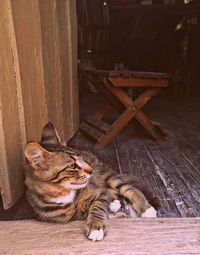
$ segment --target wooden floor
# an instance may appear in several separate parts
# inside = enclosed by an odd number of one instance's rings
[[[200,255],[200,244],[199,240],[200,234],[200,219],[189,218],[185,219],[171,219],[120,219],[108,220],[108,231],[107,235],[103,241],[97,242],[87,241],[82,232],[83,222],[72,222],[66,225],[50,224],[31,220],[18,221],[0,222],[0,255],[87,255],[170,255]]]
[[[139,181],[146,182],[161,200],[161,207],[158,213],[159,217],[200,217],[200,100],[196,99],[184,99],[158,97],[154,99],[144,108],[144,112],[152,119],[160,124],[168,132],[168,138],[164,141],[158,143],[151,139],[141,126],[134,121],[127,126],[117,137],[112,144],[101,150],[94,149],[94,141],[81,132],[78,132],[71,140],[68,144],[91,150],[104,161],[109,164],[118,172],[136,176]],[[4,211],[0,203],[0,220],[6,220],[29,219],[33,217],[31,209],[23,197],[11,210]],[[81,120],[90,113],[94,113],[96,108],[102,100],[99,94],[92,93],[82,96],[81,103]],[[107,121],[114,119],[117,115],[114,113],[108,117]]]
[[[188,98],[180,99],[175,98],[171,99],[162,97],[154,98],[144,109],[144,112],[153,120],[161,124],[161,127],[165,129],[168,135],[166,140],[158,143],[151,139],[141,126],[134,121],[127,126],[117,137],[114,142],[104,149],[98,150],[94,149],[94,141],[79,131],[69,144],[79,147],[83,147],[92,151],[102,159],[111,165],[118,172],[136,176],[138,180],[146,182],[161,200],[161,207],[159,211],[159,217],[196,217],[200,216],[200,100],[196,98],[192,100]],[[82,100],[81,114],[82,120],[89,114],[94,113],[101,100],[99,93],[85,96]],[[118,114],[114,113],[106,119],[109,121],[114,118]]]

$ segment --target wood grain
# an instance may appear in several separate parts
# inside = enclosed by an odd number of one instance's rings
[[[73,136],[74,132],[78,130],[79,122],[79,97],[77,67],[77,28],[76,5],[76,1],[72,0],[56,0],[57,15],[58,29],[59,47],[60,53],[61,75],[62,83],[62,105],[63,109],[64,129],[65,139],[67,140]]]
[[[57,9],[56,0],[48,1],[49,0],[39,1],[39,7],[41,27],[43,61],[44,77],[45,98],[46,100],[48,111],[48,120],[52,122],[57,128],[59,132],[60,137],[64,140],[64,132],[63,123],[64,117],[62,103],[63,103],[62,98],[62,89],[61,64],[60,48],[59,39],[59,27],[57,17]]]
[[[16,40],[14,30],[14,26],[12,17],[11,4],[9,0],[4,1],[0,1],[0,24],[4,24],[0,26],[0,40],[1,44],[0,51],[0,120],[0,181],[1,193],[5,208],[10,208],[21,195],[24,189],[23,180],[23,170],[21,167],[23,164],[23,145],[26,138],[24,130],[24,117],[21,91],[19,87],[21,78],[19,71],[18,54],[16,48]]]
[[[31,1],[21,0],[17,1],[11,0],[0,1],[0,36],[1,45],[0,50],[0,68],[1,72],[0,81],[0,179],[1,193],[3,200],[4,208],[8,209],[13,205],[22,194],[24,189],[23,166],[23,147],[26,142],[31,141],[40,141],[42,127],[49,121],[53,122],[58,130],[63,141],[68,140],[77,131],[79,120],[77,69],[76,63],[77,59],[76,38],[76,1],[68,0],[64,0],[60,1],[56,0],[49,1],[29,0]]]
[[[199,255],[200,249],[200,218],[192,219],[137,219],[133,220],[129,219],[117,219],[108,221],[108,231],[107,235],[103,241],[97,242],[87,241],[82,232],[83,222],[73,222],[65,225],[51,224],[32,221],[28,221],[0,222],[0,245],[1,249],[0,254],[19,255],[41,255],[67,255],[65,254],[82,255],[94,254],[103,255],[145,255],[149,254],[160,255],[187,255],[194,254]]]
[[[48,111],[46,98],[45,93],[45,88],[43,55],[42,36],[40,16],[39,1],[27,1],[23,0],[15,1],[11,0],[13,20],[15,29],[15,33],[19,58],[20,72],[22,77],[21,82],[22,94],[25,112],[25,124],[27,139],[32,141],[40,139],[40,133],[41,128],[48,120]]]

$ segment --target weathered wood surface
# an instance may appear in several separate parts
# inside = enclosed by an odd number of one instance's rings
[[[24,190],[23,179],[23,172],[21,168],[23,161],[22,147],[26,138],[24,122],[24,111],[22,102],[21,85],[21,76],[19,70],[18,54],[16,46],[16,41],[10,1],[4,0],[6,1],[0,1],[0,64],[0,189],[2,197],[3,198],[5,207],[8,208],[18,199]]]
[[[77,73],[76,24],[76,1],[70,0],[65,0],[61,1],[55,0],[49,1],[29,0],[31,1],[21,0],[2,0],[0,4],[0,38],[1,45],[0,50],[0,159],[0,181],[1,193],[5,209],[10,208],[22,194],[24,189],[23,168],[23,147],[26,142],[40,139],[41,131],[42,127],[49,121],[53,122],[56,126],[63,140],[69,139],[77,131],[79,122],[78,91]]]
[[[129,219],[117,219],[108,221],[108,232],[106,237],[103,241],[97,242],[87,241],[82,232],[83,222],[73,222],[66,225],[51,224],[33,221],[26,221],[0,222],[0,255],[67,255],[86,255],[90,254],[107,255],[181,255],[200,255],[200,218],[193,218],[191,219],[137,219],[133,220]]]
[[[79,124],[79,90],[78,85],[77,62],[77,28],[76,5],[76,1],[72,0],[56,0],[56,5],[58,28],[58,32],[60,52],[60,62],[62,85],[62,105],[64,124],[63,131],[64,129],[64,139],[68,140],[74,133],[78,128]],[[59,121],[58,124],[59,127]]]
[[[98,119],[98,118],[93,117],[95,116],[88,116],[86,119],[87,122],[91,125],[98,129],[104,131],[102,132],[108,133],[110,129],[110,127],[107,123],[103,121]]]
[[[16,44],[18,55],[21,78],[20,82],[20,86],[22,91],[22,99],[23,105],[18,106],[24,108],[25,127],[26,132],[26,136],[28,140],[34,140],[39,138],[39,131],[44,124],[48,119],[48,111],[45,94],[44,74],[43,51],[41,28],[39,5],[38,1],[27,1],[21,0],[17,1],[9,0],[5,1],[10,3],[14,28],[16,40]]]
[[[156,98],[144,108],[144,112],[153,120],[161,123],[168,136],[167,139],[157,143],[149,138],[142,128],[133,122],[120,132],[110,145],[102,150],[95,150],[93,141],[80,132],[68,144],[93,151],[97,156],[107,163],[118,172],[135,176],[139,182],[145,182],[154,192],[159,198],[161,202],[161,207],[159,210],[159,217],[200,217],[200,131],[200,101],[196,98],[189,99],[166,98]],[[93,94],[84,98],[81,103],[81,114],[83,119],[88,115],[94,112],[102,101],[99,95]],[[108,122],[119,115],[113,113],[105,120]]]

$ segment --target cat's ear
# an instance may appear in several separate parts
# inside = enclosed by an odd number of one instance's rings
[[[39,144],[34,142],[29,142],[31,143],[26,144],[24,149],[24,153],[26,158],[31,164],[32,165],[34,166],[40,163],[44,160],[44,154],[46,151],[46,150],[42,148]]]
[[[61,142],[60,138],[57,132],[57,131],[54,126],[51,122],[49,122],[43,127],[42,132],[41,139],[40,143],[43,144],[48,144],[48,145],[52,144],[57,145],[55,144],[60,144]]]

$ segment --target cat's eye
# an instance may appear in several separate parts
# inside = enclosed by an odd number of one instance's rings
[[[59,179],[53,180],[51,182],[56,184],[57,183],[63,182],[65,179],[65,181],[71,178],[72,177],[67,177],[65,176]]]
[[[72,164],[71,163],[69,167],[74,169],[76,165],[76,163],[74,161]]]
[[[67,174],[71,176],[75,175],[77,171],[75,170],[70,170],[66,172],[68,173]]]

